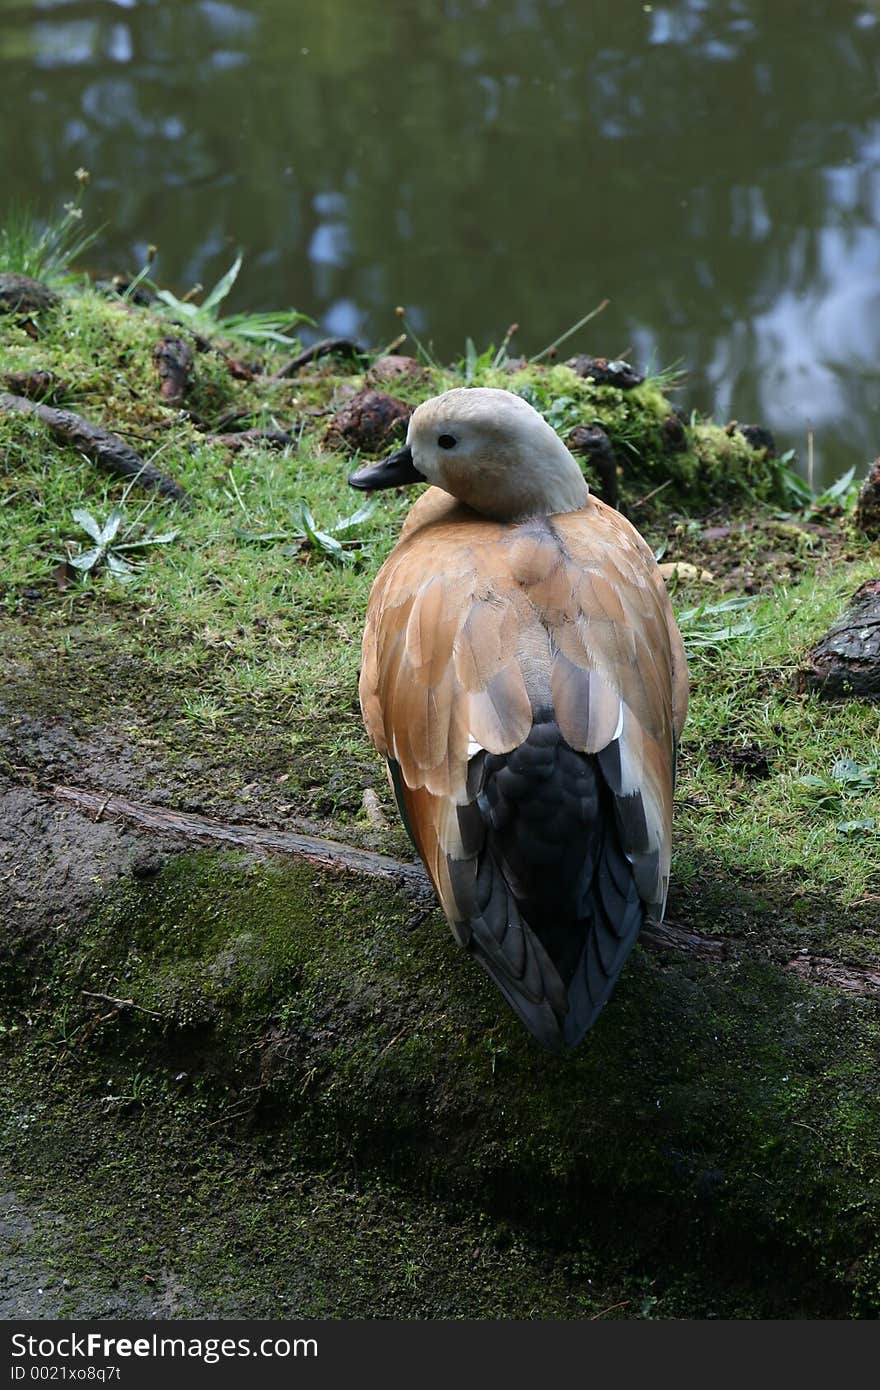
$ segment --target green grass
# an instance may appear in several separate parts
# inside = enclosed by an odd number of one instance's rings
[[[84,171],[79,171],[83,176],[76,199],[66,204],[61,214],[41,223],[28,208],[12,206],[0,228],[0,273],[16,273],[43,280],[56,287],[67,284],[77,278],[71,267],[80,260],[96,240],[97,232],[84,230],[81,204],[84,185],[88,178]]]
[[[252,450],[236,456],[205,442],[190,418],[160,402],[151,356],[162,322],[152,313],[85,291],[67,296],[37,344],[9,320],[0,323],[5,358],[12,368],[49,369],[62,384],[64,402],[121,433],[149,460],[180,479],[192,501],[190,510],[131,491],[125,501],[125,527],[138,520],[136,535],[177,533],[171,543],[126,555],[136,568],[124,584],[103,568],[58,590],[52,572],[91,543],[72,515],[84,507],[103,522],[126,490],[72,450],[55,446],[38,423],[23,417],[0,418],[0,536],[5,560],[0,599],[10,619],[27,613],[27,641],[7,622],[5,644],[27,665],[27,649],[66,642],[72,688],[66,697],[98,722],[108,714],[107,669],[123,654],[146,684],[155,680],[169,693],[169,707],[159,720],[135,710],[127,725],[145,738],[172,731],[181,744],[196,731],[218,738],[242,721],[275,749],[315,765],[326,755],[351,776],[352,785],[329,799],[345,818],[359,815],[360,779],[372,761],[357,709],[356,684],[363,613],[373,575],[393,544],[412,497],[384,494],[371,514],[342,536],[356,540],[345,565],[302,541],[304,501],[320,530],[330,531],[358,505],[346,482],[352,460],[323,447],[326,413],[340,384],[360,385],[360,373],[339,377],[329,368],[275,384],[234,382],[218,353],[197,353],[190,407],[208,428],[232,408],[249,411],[254,421],[303,428],[298,447],[281,453]],[[826,776],[839,758],[871,766],[877,759],[874,711],[855,703],[832,705],[795,693],[794,676],[803,652],[840,609],[848,593],[872,571],[873,560],[856,546],[856,558],[823,575],[756,601],[753,607],[699,618],[685,631],[691,650],[693,699],[682,751],[676,831],[678,874],[686,881],[698,857],[708,853],[727,870],[774,879],[796,874],[804,892],[831,892],[850,903],[878,888],[878,835],[840,831],[839,824],[880,818],[877,783],[858,797],[820,802],[802,778]],[[651,463],[647,471],[684,467],[691,456],[650,454],[656,425],[671,409],[655,379],[631,392],[592,388],[561,366],[506,375],[487,365],[481,379],[523,390],[563,428],[584,410],[599,412],[609,433]],[[775,476],[742,440],[704,423],[693,430],[695,455],[711,447],[715,472],[739,468],[747,455],[752,478],[771,491]],[[760,744],[771,756],[771,776],[752,780],[717,759],[717,745]],[[455,382],[446,369],[401,389],[417,400]],[[706,593],[682,591],[674,602],[691,611]],[[378,767],[372,782],[385,795]],[[270,344],[267,371],[277,359]]]
[[[756,601],[748,611],[755,631],[714,648],[697,650],[690,658],[692,689],[689,717],[682,748],[676,814],[677,872],[685,877],[708,855],[731,872],[772,881],[795,880],[799,893],[830,895],[848,905],[880,892],[880,828],[855,836],[838,828],[855,819],[873,820],[880,827],[880,753],[876,707],[859,701],[831,702],[796,691],[796,674],[804,651],[823,634],[859,583],[876,574],[877,560],[866,555],[821,578],[809,577],[794,589],[780,588]],[[843,787],[839,795],[820,799],[821,789],[804,784],[804,778],[828,779],[836,762],[847,758],[867,770],[852,796]],[[770,776],[753,778],[711,759],[722,746],[734,752],[756,745],[769,756]]]
[[[311,322],[307,317],[292,310],[285,314],[265,313],[239,314],[223,316],[219,313],[220,306],[231,290],[239,274],[243,259],[240,253],[230,268],[204,297],[197,302],[187,298],[181,299],[166,289],[159,289],[156,294],[168,317],[173,321],[189,327],[208,338],[230,337],[258,343],[272,342],[289,347],[299,345],[283,329],[289,329],[304,321]]]

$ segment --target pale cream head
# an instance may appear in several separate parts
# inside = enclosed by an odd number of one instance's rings
[[[410,420],[407,438],[414,466],[425,479],[486,516],[504,520],[578,510],[587,502],[588,488],[576,460],[540,414],[522,398],[509,391],[492,388],[455,388],[418,406]]]

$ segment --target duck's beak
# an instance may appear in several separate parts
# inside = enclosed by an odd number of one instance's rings
[[[415,467],[410,446],[406,445],[378,463],[365,466],[351,475],[348,480],[352,487],[359,490],[371,491],[412,484],[427,480]]]

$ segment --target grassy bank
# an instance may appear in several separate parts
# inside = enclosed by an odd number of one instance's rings
[[[805,650],[877,564],[877,552],[852,532],[839,498],[809,499],[780,463],[733,431],[677,413],[668,381],[654,378],[626,390],[585,380],[566,367],[466,358],[454,369],[422,362],[389,383],[373,355],[322,361],[273,380],[296,348],[218,339],[199,351],[183,402],[163,401],[152,353],[159,337],[178,330],[151,307],[75,286],[34,317],[0,316],[3,373],[47,373],[43,397],[117,433],[187,490],[186,508],[110,478],[28,416],[0,413],[0,508],[3,687],[0,763],[7,816],[0,867],[6,922],[0,954],[1,1154],[6,1183],[29,1213],[16,1248],[22,1269],[42,1260],[61,1311],[420,1316],[875,1316],[880,1307],[876,1154],[880,1145],[876,999],[800,977],[804,957],[864,980],[877,968],[880,794],[876,707],[799,695],[795,676]],[[364,518],[345,481],[357,451],[330,425],[357,392],[375,386],[411,404],[467,378],[523,391],[563,433],[598,420],[618,455],[624,504],[662,558],[710,570],[713,582],[678,582],[673,595],[691,657],[692,709],[681,752],[671,920],[715,943],[712,954],[637,951],[607,1012],[577,1054],[561,1061],[539,1054],[433,912],[385,889],[282,860],[197,850],[58,807],[50,787],[61,782],[237,822],[306,828],[410,858],[356,707],[360,633],[369,585],[412,499],[385,495]],[[235,415],[235,427],[285,429],[295,442],[281,451],[212,442]],[[102,526],[121,505],[120,528],[100,559],[77,567],[95,546],[82,512]],[[387,824],[363,800],[371,787]]]

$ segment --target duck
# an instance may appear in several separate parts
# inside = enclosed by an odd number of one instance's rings
[[[578,1046],[605,1007],[644,924],[662,920],[668,891],[676,755],[687,711],[688,679],[684,647],[654,554],[627,519],[592,495],[576,459],[540,413],[514,391],[463,386],[425,400],[411,414],[404,446],[351,474],[349,484],[362,492],[429,483],[408,513],[396,544],[371,585],[363,636],[359,696],[366,732],[385,763],[401,819],[425,867],[454,937],[486,971],[526,1028],[543,1047],[558,1052]]]

